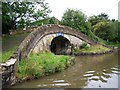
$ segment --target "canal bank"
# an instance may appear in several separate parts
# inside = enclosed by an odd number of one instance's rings
[[[13,68],[13,66],[9,67],[11,66],[9,64],[8,69],[4,68],[3,67],[4,71],[3,70],[2,75],[5,75],[1,78],[3,78],[2,83],[3,88],[9,87],[16,84],[17,83],[19,83],[32,80],[35,79],[37,79],[41,77],[50,75],[56,72],[60,72],[69,67],[70,67],[70,66],[75,64],[75,58],[70,56],[62,55],[56,55],[50,52],[45,52],[37,54],[32,54],[27,58],[24,59],[18,63],[17,62],[17,67]],[[12,74],[14,73],[10,71],[14,71],[15,72],[14,74],[15,78],[14,76],[14,82],[12,78],[13,78],[10,74]],[[11,59],[11,62],[6,63],[6,65],[7,65],[13,61]],[[7,78],[11,78],[9,80],[8,82]],[[14,65],[14,63],[11,64]],[[9,76],[9,77],[7,76],[8,74]]]
[[[74,58],[70,58],[69,56],[61,55],[55,55],[49,52],[50,53],[48,53],[44,55],[42,55],[46,57],[39,57],[39,55],[41,56],[42,54],[43,53],[37,54],[33,54],[32,56],[30,55],[31,56],[25,59],[27,60],[22,60],[19,65],[17,70],[15,82],[10,85],[14,85],[16,83],[20,83],[22,82],[31,80],[40,78],[40,77],[49,75],[49,74],[62,71],[68,67],[72,64],[72,66],[75,62],[74,63]],[[111,49],[108,49],[107,49],[106,53],[103,53],[104,54],[109,53]],[[86,55],[90,55],[92,54],[88,54],[89,53],[91,52],[84,52],[87,53],[87,54],[84,54],[83,56]],[[102,52],[96,52],[95,55],[100,55],[97,53],[101,53]],[[62,57],[60,58],[54,59],[57,57]],[[115,51],[115,49],[113,49],[111,50]],[[8,84],[5,84],[5,88],[6,86]],[[97,45],[97,49],[98,51],[98,47]],[[55,63],[58,62],[60,63]],[[12,77],[11,75],[10,78]],[[92,50],[94,50],[93,48]],[[42,60],[42,64],[41,62]],[[4,81],[3,83],[5,83]],[[47,57],[49,58],[46,58]],[[61,63],[62,62],[64,63]],[[38,66],[35,66],[36,65]],[[5,75],[4,76],[5,78]]]
[[[76,59],[76,64],[72,67],[69,68],[62,72],[53,74],[52,75],[40,78],[41,79],[33,80],[31,81],[18,84],[10,88],[118,88],[118,76],[120,72],[120,68],[118,64],[118,56],[120,56],[120,51],[118,52],[114,52],[110,54],[106,54],[97,56],[77,56]]]

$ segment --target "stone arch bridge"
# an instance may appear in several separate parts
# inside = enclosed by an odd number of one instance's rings
[[[36,28],[34,28],[33,32],[28,35],[23,41],[20,45],[18,51],[20,61],[22,57],[23,58],[27,56],[32,52],[36,53],[44,51],[48,51],[48,50],[56,54],[69,53],[71,53],[71,48],[73,47],[78,48],[83,44],[81,43],[86,42],[90,45],[93,45],[97,43],[97,42],[89,38],[84,34],[83,34],[76,30],[66,26],[50,24],[50,25],[41,26]]]
[[[86,42],[90,45],[98,44],[97,43],[97,42],[89,38],[85,35],[81,33],[78,31],[66,26],[58,25],[44,25],[46,26],[42,26],[34,28],[33,29],[33,30],[23,41],[20,45],[16,53],[12,56],[10,58],[7,62],[0,64],[0,75],[2,75],[2,86],[9,85],[11,85],[15,83],[16,77],[16,70],[17,62],[21,60],[22,58],[26,57],[32,52],[36,53],[41,52],[48,50],[56,54],[71,53],[71,47],[78,48],[83,44],[81,43]]]

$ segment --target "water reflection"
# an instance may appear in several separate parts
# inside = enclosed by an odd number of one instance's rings
[[[118,88],[118,75],[120,71],[120,69],[118,65],[118,57],[120,54],[119,52],[119,55],[116,53],[112,53],[114,54],[110,54],[99,56],[84,56],[76,57],[76,64],[73,66],[69,68],[62,72],[56,73],[54,74],[49,76],[43,77],[40,79],[27,82],[22,83],[12,87],[13,88]]]

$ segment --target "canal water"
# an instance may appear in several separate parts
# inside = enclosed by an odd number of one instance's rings
[[[56,73],[52,75],[43,77],[39,79],[26,82],[18,84],[10,88],[117,88],[119,87],[118,82],[118,77],[120,77],[120,67],[118,65],[118,59],[120,55],[120,50],[117,54],[117,52],[110,54],[103,55],[97,56],[80,56],[76,57],[76,61],[75,65],[70,67],[62,72]]]

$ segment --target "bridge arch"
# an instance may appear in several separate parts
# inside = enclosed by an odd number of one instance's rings
[[[84,41],[85,42],[86,42],[91,45],[96,44],[97,42],[89,38],[85,35],[76,30],[66,26],[58,25],[54,25],[54,24],[52,25],[47,25],[38,27],[33,30],[23,41],[20,45],[18,49],[19,59],[23,58],[27,56],[32,52],[38,53],[39,52],[49,50],[54,51],[54,49],[52,49],[51,44],[51,43],[55,42],[54,43],[61,38],[61,40],[66,39],[64,40],[68,42],[71,43],[67,45],[73,44],[75,44],[73,45],[80,47],[78,46],[82,44],[80,43]],[[65,42],[63,45],[64,47]],[[67,46],[66,48],[68,48]]]
[[[58,36],[54,38],[51,43],[50,47],[50,51],[56,54],[64,54],[69,53],[70,55],[71,51],[69,49],[70,49],[71,43],[68,39],[62,36]],[[68,52],[67,53],[68,50],[70,51]]]

